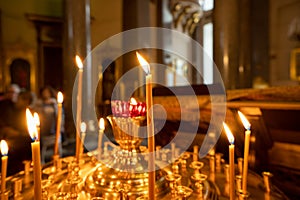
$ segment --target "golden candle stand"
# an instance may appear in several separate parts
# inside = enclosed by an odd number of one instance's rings
[[[133,158],[138,158],[131,152],[125,151],[119,148],[109,150],[112,154],[120,156],[113,168],[96,159],[96,152],[89,152],[83,155],[78,165],[74,157],[61,158],[62,163],[61,168],[55,171],[51,162],[43,166],[43,179],[42,183],[43,199],[100,199],[102,198],[110,200],[117,199],[147,199],[147,173],[142,170],[143,166],[131,165],[135,162]],[[185,152],[176,161],[157,171],[156,180],[156,199],[209,199],[216,200],[229,199],[228,174],[226,171],[227,166],[222,159],[220,172],[210,172],[209,162],[210,156],[204,158],[197,161],[193,161],[191,152]],[[236,186],[236,199],[271,200],[288,199],[279,189],[272,184],[270,178],[270,173],[265,173],[261,176],[249,170],[248,177],[248,183],[247,194],[243,194],[237,189],[241,187],[237,177]],[[33,177],[32,168],[28,172],[22,171],[14,175],[7,178],[7,191],[9,195],[9,199],[33,199]],[[127,166],[131,166],[136,169],[141,168],[134,173],[118,170],[117,166],[126,165],[127,161]],[[167,164],[160,160],[156,160],[156,165]],[[171,152],[169,152],[167,158],[171,158]],[[126,161],[121,164],[121,160]],[[112,161],[110,157],[108,160]]]
[[[97,149],[82,155],[78,163],[74,156],[57,159],[53,162],[44,165],[42,171],[42,199],[52,200],[56,199],[87,200],[107,199],[108,200],[123,200],[148,199],[148,175],[147,168],[148,152],[147,148],[140,146],[142,138],[138,137],[139,133],[139,128],[144,118],[136,118],[110,117],[108,118],[112,125],[114,137],[120,146],[112,145],[110,149],[106,146],[100,156]],[[155,193],[156,199],[168,200],[172,199],[190,199],[225,200],[229,199],[229,167],[222,157],[222,153],[216,153],[210,154],[199,160],[198,153],[184,152],[175,159],[174,158],[176,148],[171,145],[173,149],[168,149],[164,148],[155,153],[156,158],[155,163],[156,169]],[[273,176],[268,172],[263,173],[262,176],[248,170],[247,185],[247,193],[243,194],[241,185],[242,179],[239,169],[239,162],[235,164],[236,172],[235,191],[237,200],[253,199],[254,200],[277,200],[288,199],[278,188],[273,185],[270,179]],[[7,191],[9,199],[24,199],[28,200],[34,198],[33,175],[33,170],[29,167],[28,161],[24,170],[14,175],[7,178]],[[128,135],[129,131],[132,135]]]

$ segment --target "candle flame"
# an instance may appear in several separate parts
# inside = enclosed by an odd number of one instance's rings
[[[104,120],[103,118],[100,118],[99,122],[99,126],[100,130],[104,130],[105,129],[105,125]]]
[[[136,54],[140,64],[145,72],[147,73],[145,74],[150,74],[150,67],[148,62],[137,52],[136,53]]]
[[[226,134],[229,142],[230,144],[234,144],[234,137],[231,131],[225,122],[223,122],[223,126]]]
[[[6,156],[8,153],[8,146],[6,141],[5,140],[1,140],[0,144],[1,152],[2,156]]]
[[[242,122],[244,127],[245,127],[246,130],[250,130],[250,126],[251,126],[249,122],[242,112],[238,111],[238,114]]]
[[[57,95],[57,102],[61,104],[63,101],[63,96],[62,92],[59,91]]]
[[[40,126],[40,121],[39,116],[35,111],[33,115],[34,121],[36,126]]]
[[[34,117],[32,115],[29,109],[27,107],[26,112],[27,125],[28,131],[29,133],[31,138],[33,139],[31,140],[38,140],[38,133],[35,121],[34,122]]]
[[[130,104],[135,105],[137,105],[137,103],[136,99],[132,97],[131,99],[130,97]]]
[[[82,69],[83,67],[83,65],[81,60],[79,56],[77,54],[75,58],[76,59],[76,63],[79,69]]]
[[[86,124],[87,123],[83,122],[81,124],[81,131],[82,133],[86,132]]]

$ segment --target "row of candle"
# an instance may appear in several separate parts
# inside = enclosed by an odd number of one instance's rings
[[[35,112],[33,115],[27,107],[26,111],[26,115],[28,131],[33,141],[31,145],[32,153],[32,158],[34,169],[34,187],[35,199],[41,199],[41,193],[42,195],[41,186],[41,172],[40,149],[40,145],[39,141],[40,137],[40,122],[38,114]],[[2,157],[1,159],[2,163],[1,172],[1,199],[5,199],[6,183],[7,166],[8,158],[8,146],[5,140],[1,140],[1,146],[0,144]],[[58,94],[58,115],[57,120],[56,139],[54,151],[56,156],[58,153],[58,146],[60,129],[61,123],[62,105],[63,97],[61,91]]]
[[[238,114],[246,130],[245,133],[244,156],[244,160],[242,174],[243,172],[242,179],[242,192],[245,196],[247,193],[247,184],[248,164],[248,160],[250,141],[250,135],[251,133],[250,128],[250,124],[242,112],[238,111]],[[234,143],[234,137],[226,123],[224,121],[223,126],[225,131],[228,138],[230,144],[229,147],[229,175],[230,173],[229,180],[230,200],[234,200],[235,198],[235,189],[234,184],[235,176],[235,172],[234,151],[235,148]]]

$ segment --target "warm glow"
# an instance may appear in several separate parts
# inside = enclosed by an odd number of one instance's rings
[[[6,141],[5,140],[1,140],[0,144],[1,152],[2,156],[4,156],[8,154],[8,146]]]
[[[105,125],[104,120],[103,118],[100,118],[99,122],[99,126],[100,130],[104,130],[105,129]]]
[[[34,121],[36,126],[40,126],[40,121],[39,116],[35,111],[33,115]]]
[[[136,53],[136,54],[140,64],[145,72],[147,73],[145,74],[150,74],[150,67],[148,62],[137,52]]]
[[[82,122],[80,128],[81,126],[81,131],[82,133],[86,132],[86,123],[84,122]]]
[[[137,100],[136,102],[135,98],[131,97],[133,98],[130,98],[130,104],[135,105],[137,105]]]
[[[250,126],[251,126],[249,122],[242,112],[238,111],[238,114],[245,128],[245,129],[250,130]]]
[[[235,143],[234,142],[234,137],[231,131],[225,122],[223,122],[223,126],[229,142],[231,144]]]
[[[34,118],[31,113],[29,109],[27,107],[26,111],[26,115],[27,123],[28,131],[32,140],[38,140],[38,133],[37,128],[35,123]]]
[[[81,60],[79,56],[77,54],[75,58],[76,59],[76,63],[79,69],[82,69],[83,67],[83,65]]]
[[[57,102],[61,104],[63,101],[63,96],[62,92],[59,91],[57,95]]]

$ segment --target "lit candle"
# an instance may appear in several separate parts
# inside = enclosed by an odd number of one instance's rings
[[[247,194],[247,183],[248,165],[248,159],[249,151],[250,141],[250,137],[251,133],[250,128],[251,125],[250,124],[244,115],[239,111],[238,110],[238,114],[246,130],[245,133],[245,137],[244,154],[244,164],[243,169],[242,184],[242,188],[243,194]]]
[[[38,137],[40,140],[40,124],[39,115],[35,112],[34,111],[33,118],[34,116],[34,121],[36,125],[38,133]]]
[[[31,144],[32,156],[33,165],[34,181],[34,199],[37,200],[41,200],[42,198],[41,179],[41,172],[40,153],[40,143],[38,140],[38,135],[36,125],[34,121],[34,119],[29,109],[27,107],[26,112],[28,131],[33,141]]]
[[[235,149],[234,142],[234,137],[229,128],[226,124],[226,123],[223,122],[223,126],[225,131],[228,138],[229,144],[230,142],[229,149],[229,190],[230,200],[234,200],[235,198],[235,188],[234,184],[235,178],[235,171],[234,154],[234,147]]]
[[[1,140],[0,144],[1,148],[2,159],[1,176],[1,199],[5,199],[6,182],[7,166],[8,158],[7,153],[8,155],[8,146],[5,140]]]
[[[84,146],[83,148],[86,134],[86,124],[87,123],[83,122],[82,121],[80,129],[81,131],[81,139],[82,141],[80,151],[80,155],[82,155],[84,151]]]
[[[105,126],[104,119],[102,118],[100,118],[99,122],[99,126],[98,141],[98,160],[100,160],[102,151],[102,139],[104,132]]]
[[[149,171],[148,176],[148,199],[155,199],[155,156],[154,151],[155,153],[154,126],[153,112],[152,105],[153,107],[152,90],[152,76],[150,72],[150,67],[147,61],[137,52],[136,53],[137,57],[140,63],[147,75],[146,76],[146,97],[147,117],[147,123],[148,143],[148,149],[149,153],[148,168]]]
[[[56,137],[54,149],[54,155],[58,155],[59,157],[59,150],[58,150],[60,134],[61,130],[62,113],[62,109],[63,95],[61,92],[58,92],[57,97],[57,120],[56,133]]]
[[[79,162],[80,154],[80,148],[81,144],[80,135],[79,130],[80,132],[81,118],[82,100],[82,82],[83,66],[82,62],[79,56],[77,54],[76,58],[76,62],[79,69],[78,74],[78,85],[77,102],[76,120],[76,156],[77,162]]]

